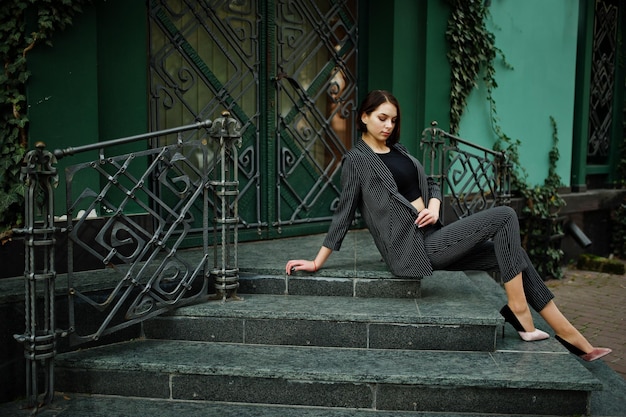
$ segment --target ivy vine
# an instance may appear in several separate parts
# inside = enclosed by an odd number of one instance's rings
[[[495,78],[495,69],[493,63],[499,51],[495,44],[495,37],[486,26],[488,11],[481,1],[453,0],[446,0],[451,9],[446,32],[446,39],[450,48],[447,55],[452,71],[450,105],[450,132],[454,134],[458,133],[459,125],[466,106],[467,99],[473,89],[478,86],[477,80],[482,72],[482,80],[489,94],[497,85]]]
[[[556,166],[560,156],[558,146],[558,132],[556,120],[550,115],[553,144],[549,156],[549,172],[542,186],[526,187],[519,190],[521,195],[526,203],[522,210],[520,223],[522,242],[540,275],[546,277],[550,277],[558,279],[562,278],[561,264],[564,255],[560,243],[563,236],[563,224],[559,217],[559,211],[566,203],[558,193],[558,189],[562,186],[561,178],[556,171]]]
[[[450,131],[456,134],[470,94],[478,86],[481,79],[486,91],[486,98],[489,104],[492,127],[497,138],[494,149],[505,152],[513,167],[512,174],[512,187],[525,202],[520,218],[521,233],[524,246],[541,276],[558,278],[562,277],[561,262],[564,254],[560,247],[560,239],[562,235],[562,225],[558,219],[558,213],[565,201],[557,194],[562,182],[556,171],[556,165],[559,158],[557,124],[551,116],[553,146],[549,155],[549,173],[542,186],[530,187],[527,180],[527,174],[519,160],[519,147],[521,142],[508,136],[501,127],[493,94],[498,85],[495,78],[496,72],[494,64],[496,57],[501,56],[505,67],[513,69],[506,61],[502,52],[495,44],[495,35],[487,28],[486,23],[489,17],[489,11],[482,1],[446,0],[451,9],[446,35],[449,46],[448,58],[451,70],[450,119]]]
[[[27,67],[27,53],[40,44],[51,45],[51,38],[54,33],[63,29],[72,24],[73,17],[82,11],[82,6],[90,0],[13,0],[0,7],[0,61],[2,65],[0,72],[0,242],[4,243],[11,238],[12,228],[22,224],[24,193],[24,186],[20,179],[21,162],[28,148],[28,127],[26,87],[30,74]]]

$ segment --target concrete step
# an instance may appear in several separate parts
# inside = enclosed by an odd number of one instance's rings
[[[180,416],[189,417],[329,417],[494,417],[494,414],[458,413],[445,413],[386,411],[359,409],[351,409],[316,407],[263,405],[249,404],[219,403],[204,401],[186,401],[163,399],[153,399],[97,395],[63,394],[58,396],[50,406],[38,410],[37,417],[135,417],[139,416],[162,417]],[[19,402],[5,404],[0,404],[0,414],[4,417],[32,417],[32,410],[24,409]],[[518,413],[507,417],[522,417]],[[533,417],[527,415],[523,417]]]
[[[255,294],[340,296],[349,297],[372,298],[420,298],[422,294],[421,289],[422,278],[410,279],[405,279],[394,277],[387,272],[356,271],[354,276],[350,275],[350,271],[320,271],[314,274],[300,272],[290,275],[273,275],[256,272],[241,272],[239,278],[239,286],[238,293]],[[439,277],[456,274],[456,272],[438,272],[434,275]]]
[[[251,242],[239,245],[238,257],[240,293],[253,293],[338,296],[407,298],[420,297],[420,277],[400,279],[390,273],[367,230],[351,230],[344,240],[340,251],[334,251],[321,270],[314,273],[299,271],[287,277],[284,267],[289,259],[309,259],[317,253],[323,242],[325,234]],[[197,260],[199,255],[197,249],[177,251],[177,256],[182,259]],[[439,277],[444,277],[448,273],[444,272]]]
[[[58,355],[56,371],[57,389],[65,392],[98,394],[194,401],[205,401],[379,410],[563,415],[584,414],[588,412],[590,392],[601,388],[601,384],[579,364],[573,366],[570,354],[550,352],[459,352],[392,350],[286,346],[248,345],[190,341],[138,340]]]
[[[421,286],[425,296],[418,299],[369,298],[287,295],[243,294],[241,300],[214,301],[178,309],[172,314],[147,321],[143,326],[146,338],[207,341],[258,344],[347,347],[351,348],[478,351],[494,351],[503,321],[496,308],[485,300],[475,285],[463,272],[424,278]],[[492,279],[485,274],[483,279]]]

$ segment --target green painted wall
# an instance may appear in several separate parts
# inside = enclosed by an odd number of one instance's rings
[[[497,63],[496,78],[498,85],[494,95],[502,129],[510,138],[521,140],[520,161],[527,171],[529,184],[541,184],[547,175],[549,163],[548,153],[552,145],[552,131],[549,117],[553,116],[557,122],[560,154],[557,170],[565,186],[569,186],[572,154],[578,20],[578,2],[567,0],[528,0],[523,1],[492,1],[490,8],[491,18],[487,25],[496,36],[496,46],[502,50],[512,69],[507,69],[501,62]],[[489,109],[485,97],[485,87],[480,85],[469,98],[468,106],[460,125],[460,136],[487,147],[492,147],[496,137],[491,130]]]
[[[413,154],[418,148],[419,136],[423,126],[418,126],[418,117],[423,104],[423,92],[422,85],[424,78],[423,64],[424,50],[423,45],[425,37],[423,33],[425,3],[408,0],[395,0],[393,34],[394,53],[390,70],[392,77],[392,84],[391,91],[396,97],[401,105],[402,119],[401,141]]]
[[[28,65],[32,75],[27,88],[29,107],[28,115],[30,120],[29,135],[31,144],[41,140],[45,142],[49,151],[58,148],[74,147],[100,141],[146,132],[148,127],[147,60],[147,16],[144,3],[119,0],[108,0],[85,8],[84,12],[76,17],[73,25],[53,38],[53,46],[38,45],[29,55]],[[65,214],[65,167],[95,158],[96,152],[85,154],[63,158],[57,166],[60,176],[60,183],[55,195],[56,207],[55,214]],[[73,180],[75,189],[80,190],[86,187],[99,188],[97,174],[83,171],[79,177]],[[127,146],[110,151],[121,153],[132,150],[147,148],[147,143]]]
[[[586,164],[589,122],[589,108],[590,92],[589,85],[591,77],[591,61],[593,46],[593,25],[594,1],[581,0],[579,6],[579,27],[585,29],[579,31],[577,54],[576,95],[575,97],[573,133],[571,185],[574,190],[586,189]]]
[[[402,123],[401,142],[415,155],[419,155],[419,142],[423,129],[436,119],[444,129],[449,125],[449,107],[450,73],[446,55],[447,47],[445,39],[448,11],[442,0],[391,0],[387,1],[371,0],[368,7],[369,23],[365,31],[367,38],[366,51],[359,51],[367,56],[367,68],[363,69],[367,76],[367,89],[385,89],[391,91],[399,100],[402,113]]]
[[[394,8],[395,0],[384,1],[376,0],[370,0],[368,6],[365,11],[368,15],[364,17],[366,25],[360,32],[361,36],[367,39],[362,38],[360,54],[364,55],[366,60],[366,68],[359,68],[359,77],[367,77],[367,82],[366,87],[368,91],[375,89],[382,89],[391,91],[393,88],[393,71],[395,46],[394,41]],[[367,90],[360,95],[364,97],[367,92]]]
[[[432,121],[437,121],[440,128],[448,131],[450,123],[450,85],[451,72],[447,56],[448,46],[445,36],[448,18],[450,13],[449,9],[443,0],[428,0],[428,6],[425,25],[427,29],[424,48],[426,52],[423,64],[425,73],[424,84],[423,82],[424,96],[422,104],[420,125],[422,129],[429,126]]]
[[[105,140],[147,132],[149,127],[148,100],[148,27],[146,6],[141,2],[129,2],[125,0],[108,0],[98,6],[98,37],[97,41],[98,55],[98,99],[100,108],[99,131],[101,140]],[[126,146],[133,150],[133,145]]]
[[[28,67],[32,74],[27,87],[29,108],[28,115],[30,121],[29,130],[29,137],[31,145],[40,140],[46,143],[48,151],[98,141],[97,60],[97,51],[95,47],[97,36],[97,16],[94,8],[86,8],[83,13],[74,19],[74,24],[63,32],[53,37],[53,46],[38,45],[28,56]],[[57,166],[60,181],[55,197],[55,215],[65,214],[65,169],[70,159],[62,159]],[[84,188],[99,181],[96,174],[91,172],[76,179],[76,188]],[[86,160],[86,156],[73,157],[71,164]]]

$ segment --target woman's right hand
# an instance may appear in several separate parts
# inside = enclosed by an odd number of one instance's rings
[[[314,261],[304,260],[289,260],[286,265],[286,271],[287,275],[291,275],[292,272],[299,271],[303,271],[314,272],[317,270],[317,266]]]

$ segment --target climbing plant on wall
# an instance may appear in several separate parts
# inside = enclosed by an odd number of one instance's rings
[[[446,38],[450,47],[447,55],[450,63],[451,71],[450,118],[450,131],[454,134],[458,133],[459,124],[465,109],[467,99],[472,90],[477,87],[477,81],[480,75],[489,94],[496,87],[494,61],[499,50],[495,45],[495,37],[486,27],[486,19],[488,11],[484,6],[482,1],[452,0],[447,0],[451,10],[446,33]]]
[[[558,130],[556,121],[551,115],[550,120],[553,133],[552,137],[553,143],[549,156],[549,172],[542,186],[526,187],[519,190],[526,203],[522,209],[520,221],[520,226],[522,237],[522,242],[540,275],[545,277],[562,278],[561,262],[564,254],[561,248],[560,242],[563,235],[563,225],[558,214],[560,209],[566,204],[557,192],[562,185],[562,181],[555,169],[560,156],[558,146]]]
[[[0,71],[0,243],[10,239],[12,227],[20,225],[22,220],[24,189],[20,176],[21,161],[28,147],[28,129],[26,85],[30,75],[27,66],[27,57],[29,52],[39,45],[50,45],[53,33],[64,29],[71,24],[73,18],[89,0],[11,0],[4,3],[0,10],[0,60],[2,64]]]
[[[513,166],[512,177],[512,187],[525,202],[521,215],[520,224],[524,247],[542,276],[559,278],[563,275],[560,266],[563,254],[560,248],[560,238],[562,234],[562,226],[558,220],[558,211],[565,203],[557,193],[562,181],[556,172],[556,164],[559,158],[556,120],[550,117],[553,130],[553,147],[549,156],[549,173],[542,186],[530,187],[527,182],[527,175],[519,160],[519,147],[521,142],[508,136],[501,127],[493,92],[497,88],[495,62],[496,57],[501,56],[505,68],[513,69],[506,61],[502,52],[495,44],[495,36],[487,27],[489,12],[483,1],[447,0],[451,10],[446,33],[446,38],[449,45],[448,59],[451,68],[450,119],[450,131],[456,134],[470,94],[478,86],[485,88],[487,100],[489,104],[492,126],[497,139],[493,149],[505,152]]]

